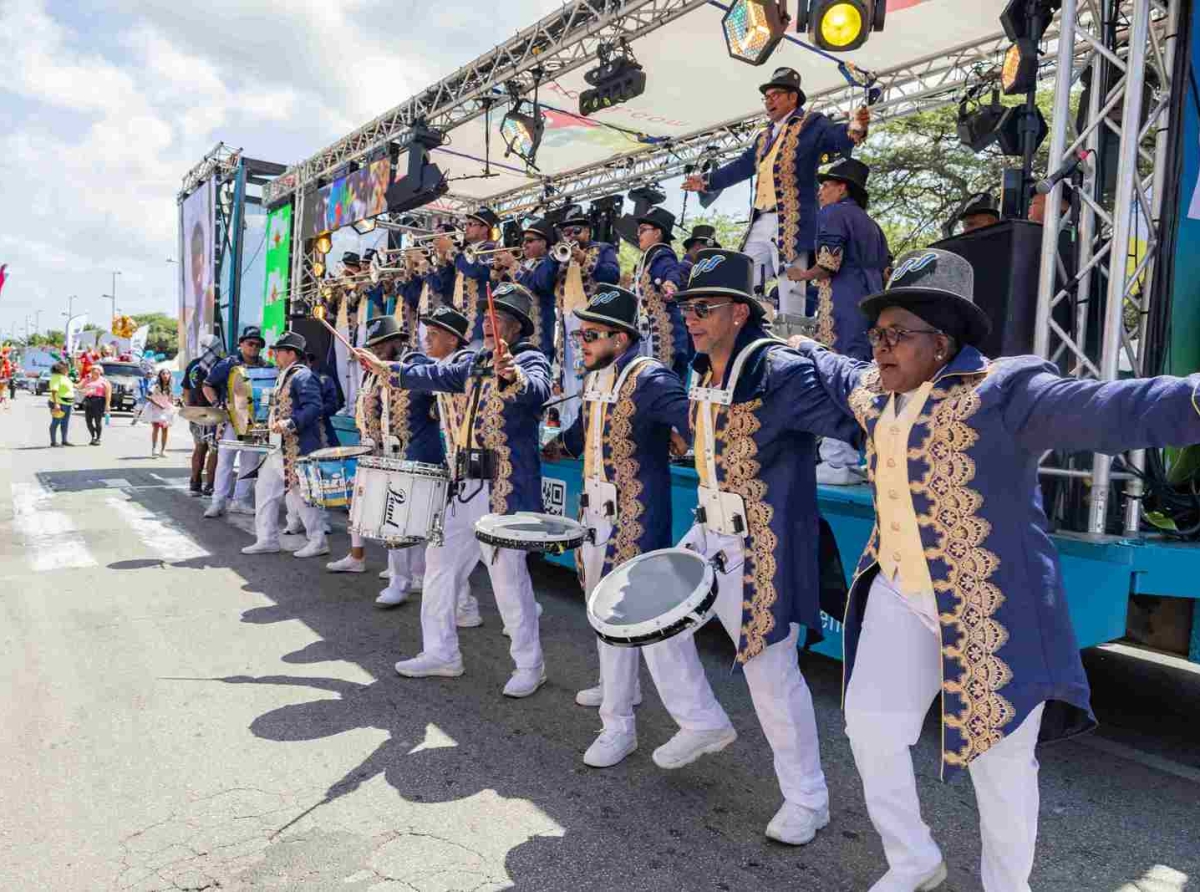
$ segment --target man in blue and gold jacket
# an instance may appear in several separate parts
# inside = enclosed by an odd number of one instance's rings
[[[497,256],[497,263],[505,277],[526,287],[534,298],[535,304],[532,316],[535,326],[532,341],[553,361],[556,324],[556,288],[560,265],[549,253],[555,234],[553,225],[542,218],[526,226],[522,234],[522,256],[519,261],[513,252],[503,252]]]
[[[803,630],[808,638],[820,638],[819,520],[816,501],[815,434],[851,439],[856,432],[823,392],[812,362],[764,332],[764,308],[753,296],[753,258],[737,252],[710,249],[700,252],[687,289],[676,295],[698,355],[693,363],[692,428],[700,486],[698,520],[680,544],[719,562],[716,613],[733,642],[772,753],[784,803],[765,830],[769,838],[795,845],[807,844],[829,820],[829,797],[821,765],[812,698],[799,668],[797,647]],[[678,768],[729,745],[738,736],[709,686],[691,634],[679,635],[648,666],[680,731],[652,755],[659,767]]]
[[[581,325],[576,335],[588,373],[584,388],[584,409],[560,440],[568,455],[584,458],[584,492],[583,521],[592,536],[576,553],[586,596],[614,568],[643,553],[672,546],[671,484],[669,455],[672,430],[688,434],[688,400],[679,377],[657,360],[639,354],[639,303],[637,295],[615,285],[599,291],[585,309],[575,311]],[[638,698],[638,649],[612,646],[599,639],[600,686],[578,692],[575,702],[585,706],[599,706],[604,730],[584,755],[584,763],[597,768],[614,766],[638,747],[633,707]],[[659,649],[673,646],[668,641],[641,649],[649,663]]]
[[[922,820],[909,748],[917,742],[930,703],[940,696],[943,777],[970,770],[978,805],[982,843],[980,874],[985,892],[1028,892],[1037,834],[1038,788],[1035,743],[1068,737],[1094,727],[1089,691],[1070,617],[1055,545],[1049,537],[1038,481],[1039,458],[1049,449],[1114,454],[1129,449],[1200,443],[1199,375],[1100,382],[1061,377],[1055,366],[1035,356],[987,360],[977,349],[990,330],[989,318],[973,303],[974,273],[966,259],[928,248],[900,257],[887,289],[863,299],[875,361],[856,361],[809,342],[798,345],[813,361],[829,397],[864,430],[877,522],[852,584],[845,619],[845,727],[862,781],[868,812],[881,837],[889,869],[871,892],[936,889],[947,875],[941,852]]]
[[[437,243],[435,250],[435,290],[454,305],[457,310],[467,317],[471,325],[471,343],[480,343],[483,339],[483,314],[477,311],[480,303],[486,296],[486,286],[499,281],[499,276],[493,268],[491,255],[486,255],[470,263],[464,251],[466,247],[482,251],[494,249],[496,244],[492,239],[493,230],[499,226],[499,218],[491,209],[484,207],[466,216],[464,224],[464,236],[462,248],[452,244]]]
[[[682,380],[686,378],[691,357],[691,344],[674,296],[683,283],[683,269],[673,248],[675,217],[664,208],[654,207],[637,219],[639,247],[643,253],[635,272],[634,285],[641,302],[641,309],[648,337],[647,353],[673,370]]]
[[[291,331],[283,333],[273,347],[279,372],[275,393],[275,400],[268,423],[271,434],[281,440],[279,449],[268,455],[258,470],[255,488],[255,543],[242,549],[242,554],[278,553],[281,549],[279,539],[279,504],[286,500],[291,511],[300,516],[308,542],[293,554],[297,559],[327,554],[329,550],[319,509],[303,503],[299,493],[296,464],[299,458],[328,445],[322,423],[323,407],[319,381],[305,364],[306,339]]]
[[[805,286],[787,279],[785,273],[791,266],[807,269],[813,252],[817,227],[817,171],[823,156],[844,155],[865,140],[870,117],[868,108],[859,109],[852,124],[835,124],[823,114],[803,109],[806,101],[799,73],[790,68],[780,68],[759,88],[769,124],[740,157],[706,176],[697,173],[687,177],[683,189],[691,191],[717,191],[754,177],[751,224],[743,249],[753,258],[759,287],[769,278],[779,278],[779,317],[774,324],[775,330],[789,329],[805,311]]]
[[[533,333],[532,298],[523,286],[504,282],[493,291],[498,331],[493,332],[485,298],[477,312],[484,318],[484,351],[439,362],[385,364],[365,352],[359,357],[372,370],[388,376],[390,386],[418,391],[465,395],[466,400],[442,400],[441,407],[455,415],[442,421],[454,437],[448,448],[455,459],[451,471],[454,496],[445,518],[444,543],[427,547],[425,588],[421,613],[423,650],[418,656],[396,663],[396,672],[407,677],[460,676],[464,672],[456,627],[456,602],[460,585],[481,560],[487,565],[498,607],[511,636],[510,653],[517,667],[503,692],[507,697],[530,697],[546,680],[538,627],[537,607],[524,551],[487,546],[475,540],[474,525],[483,515],[542,511],[539,434],[543,405],[550,397],[550,367],[544,355],[526,339]]]

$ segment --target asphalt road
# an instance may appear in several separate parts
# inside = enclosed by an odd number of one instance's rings
[[[712,630],[700,634],[701,650],[715,688],[741,735],[733,747],[677,772],[660,772],[648,756],[675,731],[644,672],[645,703],[639,710],[640,750],[616,768],[595,772],[580,759],[600,726],[596,714],[573,704],[574,691],[594,683],[597,657],[572,573],[535,565],[550,682],[533,699],[515,702],[499,696],[511,666],[484,573],[475,573],[486,624],[461,633],[467,673],[460,679],[412,680],[396,677],[392,663],[419,650],[418,600],[384,613],[370,603],[383,584],[375,575],[337,576],[287,554],[244,558],[251,518],[201,519],[205,502],[186,494],[187,430],[177,423],[167,460],[149,459],[149,430],[117,417],[101,448],[47,449],[45,401],[24,394],[0,418],[0,677],[0,889],[9,890],[406,890],[865,890],[883,871],[882,851],[868,821],[839,713],[840,664],[811,654],[802,663],[816,702],[834,821],[807,848],[795,849],[768,842],[762,831],[780,803],[769,752],[725,638]],[[1119,647],[1088,653],[1103,732],[1042,751],[1042,822],[1034,889],[1166,892],[1199,887],[1200,826],[1200,674],[1174,661],[1148,661]],[[937,722],[931,720],[915,753],[924,812],[948,858],[952,892],[979,890],[976,812],[970,782],[938,783]],[[348,547],[342,519],[337,517],[333,556]],[[72,420],[75,442],[87,444],[82,419]],[[382,568],[382,551],[369,552],[373,572]]]

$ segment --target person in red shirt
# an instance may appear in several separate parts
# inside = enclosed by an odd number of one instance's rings
[[[14,377],[15,371],[12,363],[10,359],[10,347],[0,348],[0,405],[7,406],[9,397],[10,383]]]

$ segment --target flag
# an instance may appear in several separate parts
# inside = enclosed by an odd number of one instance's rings
[[[2,291],[4,285],[7,279],[6,268],[7,270],[7,264],[0,264],[0,291]]]
[[[65,349],[68,356],[74,356],[77,348],[77,343],[85,325],[88,323],[88,316],[85,314],[75,316],[69,320],[66,333],[66,340]]]
[[[141,358],[145,350],[150,327],[148,324],[140,327],[131,335],[130,352],[134,357]]]

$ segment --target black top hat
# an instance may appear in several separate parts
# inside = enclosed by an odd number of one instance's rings
[[[433,326],[449,332],[455,335],[465,344],[468,340],[469,321],[464,315],[447,305],[437,306],[431,313],[419,316],[419,320],[429,326]]]
[[[491,228],[499,226],[500,220],[496,213],[488,207],[482,207],[477,210],[466,215],[467,219],[479,222]]]
[[[801,86],[801,76],[795,69],[784,67],[774,69],[770,80],[759,87],[760,93],[765,94],[769,88],[778,88],[795,91],[799,95],[798,104],[803,105],[807,98]]]
[[[369,248],[362,254],[362,262],[369,264],[377,254],[377,249],[373,248]]]
[[[350,264],[361,265],[361,259],[358,253],[349,251],[343,253],[342,260],[342,264]]]
[[[544,219],[539,219],[524,227],[522,234],[532,234],[550,243],[555,242],[555,236],[554,227]]]
[[[435,228],[435,232],[446,233],[454,233],[458,231],[457,227],[451,223],[440,223]]]
[[[646,224],[656,227],[662,232],[664,242],[669,243],[674,240],[675,215],[661,207],[652,207],[644,214],[638,217],[636,222],[640,225]]]
[[[859,304],[860,309],[873,324],[885,308],[896,306],[909,310],[936,328],[968,345],[977,346],[986,338],[991,329],[990,319],[973,301],[974,270],[970,263],[958,255],[938,249],[929,248],[906,253],[897,259],[895,269],[884,291],[864,298]]]
[[[394,338],[404,337],[406,333],[394,316],[386,315],[373,318],[367,323],[365,346],[370,347]]]
[[[820,183],[830,180],[845,183],[848,187],[850,196],[862,207],[866,206],[869,196],[866,186],[870,171],[868,165],[854,158],[840,160],[832,165],[827,171],[818,174],[817,179]]]
[[[993,216],[998,220],[1000,219],[1000,211],[997,199],[989,192],[979,192],[971,196],[956,219],[961,221],[970,216],[985,214]]]
[[[260,328],[255,326],[247,326],[243,331],[239,339],[238,343],[249,340],[253,340],[258,341],[260,348],[267,346],[262,334]]]
[[[306,352],[306,339],[301,335],[292,331],[287,331],[273,344],[273,349],[277,352],[282,349],[286,349],[294,351],[299,356],[303,356]]]
[[[693,245],[699,242],[703,243],[703,247],[720,248],[721,246],[717,240],[715,227],[707,224],[699,224],[694,226],[689,237],[683,243],[683,247],[685,251],[690,251]]]
[[[613,285],[605,285],[602,291],[598,291],[584,308],[575,310],[574,314],[577,318],[609,326],[625,332],[636,338],[640,336],[638,303],[638,296],[626,289]]]
[[[739,302],[747,304],[751,309],[753,318],[760,320],[766,311],[761,303],[753,297],[754,269],[754,259],[743,253],[721,249],[705,249],[700,252],[694,265],[686,289],[678,292],[674,297],[677,302],[701,297],[726,295]]]
[[[582,205],[571,205],[564,214],[559,225],[562,227],[575,225],[586,226],[591,226],[591,218],[584,210]]]
[[[533,334],[535,327],[532,320],[533,296],[524,286],[511,282],[502,282],[492,290],[492,301],[497,311],[503,311],[517,319],[521,324],[521,337],[528,337]],[[477,304],[479,311],[486,312],[488,303],[485,295]]]

